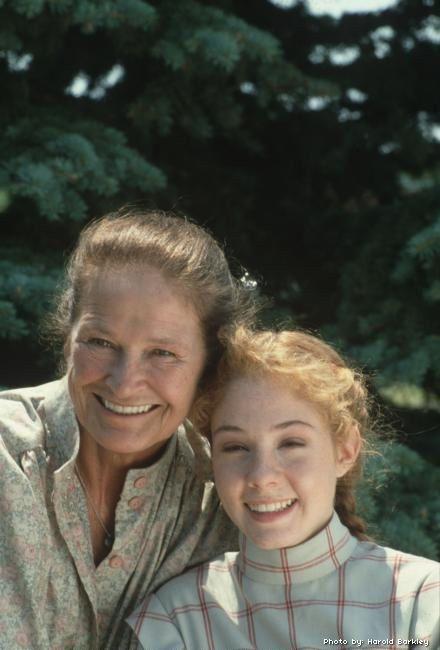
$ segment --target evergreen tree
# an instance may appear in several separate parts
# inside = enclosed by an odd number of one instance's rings
[[[384,399],[397,403],[407,432],[428,432],[412,439],[430,462],[438,462],[438,400],[440,347],[438,333],[440,290],[438,256],[440,249],[440,198],[438,77],[440,28],[436,0],[402,0],[388,11],[335,18],[311,15],[301,0],[286,8],[266,0],[150,0],[0,0],[0,216],[3,225],[0,246],[0,340],[3,361],[2,386],[22,385],[51,379],[55,368],[52,358],[37,344],[38,320],[46,313],[66,255],[86,221],[126,202],[140,201],[149,207],[176,208],[208,226],[257,280],[262,291],[276,298],[268,321],[288,321],[322,332],[366,369],[375,372],[375,386]],[[383,493],[372,493],[363,500],[374,508],[386,538],[396,545],[407,526],[396,509],[391,518],[383,494],[404,502],[407,516],[419,520],[423,548],[412,538],[413,549],[432,555],[438,542],[438,526],[431,514],[438,505],[433,498],[437,473],[417,455],[399,447],[391,461],[396,481]]]
[[[21,1],[0,3],[0,81],[5,99],[0,110],[0,197],[4,223],[1,254],[0,313],[0,334],[12,358],[21,360],[1,383],[26,383],[25,356],[35,354],[35,323],[46,310],[62,259],[62,252],[71,244],[84,221],[128,201],[147,200],[150,204],[174,202],[173,195],[180,192],[172,173],[176,168],[197,178],[197,166],[209,151],[217,134],[229,142],[237,138],[245,148],[250,137],[243,128],[246,93],[243,86],[250,77],[260,80],[262,92],[258,100],[261,114],[276,102],[283,88],[288,87],[300,93],[308,82],[294,66],[284,60],[278,40],[229,12],[229,2],[205,3],[187,0],[177,3],[164,1],[153,4],[139,0]]]

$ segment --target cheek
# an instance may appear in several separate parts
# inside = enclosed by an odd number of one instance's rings
[[[156,385],[162,394],[170,396],[170,401],[184,409],[188,413],[196,395],[198,380],[199,377],[196,371],[183,371],[179,369],[173,369],[166,372],[156,373],[155,378]]]
[[[191,363],[190,367],[186,370],[187,379],[191,384],[193,392],[196,391],[202,376],[205,370],[207,362],[207,354],[204,349],[199,346]]]
[[[201,378],[203,374],[205,367],[205,355],[203,355],[196,361],[195,361],[191,368],[185,373],[187,376],[187,380],[191,385],[191,389],[195,392],[199,384]]]
[[[308,474],[312,471],[312,464],[311,459],[304,455],[296,454],[292,454],[291,458],[288,456],[281,459],[280,465],[284,471],[292,477],[301,477]]]
[[[242,481],[242,474],[239,469],[232,463],[217,462],[214,456],[213,461],[214,481],[221,500],[227,504],[234,504],[237,500],[236,496],[240,490],[240,485]]]
[[[328,483],[327,479],[328,473],[328,463],[323,463],[319,457],[305,456],[297,456],[284,464],[284,471],[290,482],[296,489],[301,490],[301,489],[310,490],[317,488],[322,482]]]
[[[74,346],[68,368],[72,379],[75,384],[77,383],[84,384],[94,380],[105,374],[109,366],[108,359],[95,355],[90,354],[88,351],[82,349],[78,346]]]
[[[181,394],[185,396],[185,399],[192,402],[195,396],[197,388],[199,376],[196,372],[184,372],[179,377],[179,385]]]
[[[325,499],[333,499],[336,483],[336,470],[334,460],[330,450],[328,454],[319,454],[301,467],[297,474],[299,480],[305,491]]]

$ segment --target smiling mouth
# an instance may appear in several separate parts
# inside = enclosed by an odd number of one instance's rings
[[[158,407],[158,404],[150,404],[127,406],[123,406],[119,404],[114,403],[95,394],[95,396],[100,404],[107,410],[113,413],[120,415],[136,415],[148,413]]]
[[[292,499],[285,500],[269,503],[245,503],[246,507],[253,512],[260,513],[277,512],[281,512],[289,508],[296,503],[297,499],[291,498]]]

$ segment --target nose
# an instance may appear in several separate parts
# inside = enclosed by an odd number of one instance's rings
[[[121,400],[132,398],[141,392],[145,393],[145,387],[147,384],[147,372],[142,359],[132,357],[122,352],[114,361],[109,371],[106,382],[113,394]]]
[[[263,489],[267,487],[273,486],[278,484],[281,470],[277,461],[270,453],[264,453],[260,454],[255,454],[250,460],[247,476],[248,486],[258,489]]]

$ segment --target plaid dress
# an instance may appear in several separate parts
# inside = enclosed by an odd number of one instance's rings
[[[355,539],[334,513],[332,520],[323,531],[299,546],[277,550],[260,550],[248,538],[240,537],[240,553],[229,553],[187,572],[163,586],[155,595],[151,595],[129,620],[144,650],[322,650],[326,648],[401,649],[424,647],[439,650],[440,576],[439,565],[435,562]]]

